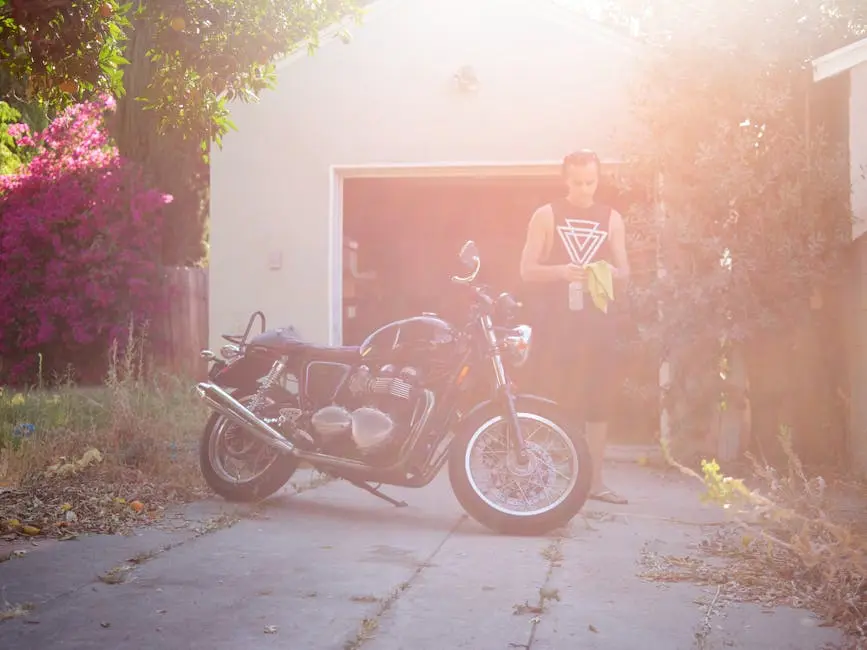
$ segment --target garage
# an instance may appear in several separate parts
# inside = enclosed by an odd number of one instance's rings
[[[459,325],[467,312],[461,289],[450,282],[450,276],[461,270],[456,255],[465,240],[474,239],[481,253],[482,267],[479,280],[498,291],[508,291],[520,299],[524,291],[517,266],[529,217],[537,207],[562,196],[563,190],[557,166],[541,165],[534,168],[466,169],[459,175],[447,169],[436,170],[438,174],[416,169],[400,177],[386,176],[394,170],[339,170],[342,200],[338,203],[344,243],[354,242],[355,260],[344,257],[342,293],[342,340],[349,345],[358,344],[375,328],[392,320],[432,311]],[[611,438],[623,442],[651,443],[657,420],[656,411],[627,390],[620,397],[621,417],[612,427]],[[628,301],[624,296],[618,306],[617,322],[624,343],[620,361],[625,377],[633,383],[653,381],[658,371],[658,359],[640,352],[634,344],[635,333]],[[601,184],[596,198],[626,214],[649,197],[638,189],[628,193],[618,189],[609,172]],[[528,391],[546,394],[545,369],[532,364],[516,378]],[[655,270],[652,257],[639,250],[630,251],[639,283]],[[537,316],[528,308],[522,318],[532,325]]]

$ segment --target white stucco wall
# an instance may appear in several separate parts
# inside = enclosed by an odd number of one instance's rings
[[[849,134],[849,152],[851,176],[851,205],[853,212],[853,239],[859,239],[855,243],[855,266],[853,271],[858,277],[854,278],[852,319],[850,336],[853,345],[850,367],[850,414],[849,459],[852,468],[863,477],[867,477],[867,242],[863,236],[867,230],[867,132],[867,62],[850,69]]]
[[[610,33],[549,2],[537,0],[382,0],[371,7],[363,26],[353,28],[352,43],[326,42],[314,56],[302,58],[281,70],[278,89],[265,92],[259,104],[233,106],[232,118],[239,130],[225,137],[223,150],[212,153],[210,247],[210,340],[218,346],[221,332],[241,332],[251,311],[263,309],[270,325],[294,324],[305,337],[324,344],[334,337],[330,273],[336,272],[329,215],[331,165],[415,162],[557,161],[572,148],[594,147],[606,158],[618,157],[611,137],[628,122],[628,96],[641,54],[638,46]],[[472,65],[481,84],[476,94],[457,93],[451,79],[462,65]],[[281,257],[279,268],[268,268]]]
[[[852,207],[854,216],[853,231],[853,239],[863,235],[867,230],[867,132],[867,63],[863,63],[850,70],[849,139],[849,146],[852,195]]]

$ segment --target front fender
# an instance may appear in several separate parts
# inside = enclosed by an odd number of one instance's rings
[[[521,393],[513,396],[516,411],[521,412],[532,412],[537,408],[556,409],[561,415],[565,420],[566,415],[561,406],[556,402],[547,398],[527,393]],[[472,420],[477,414],[485,410],[498,407],[497,399],[489,399],[476,404],[471,410],[463,414],[460,421],[464,422]]]

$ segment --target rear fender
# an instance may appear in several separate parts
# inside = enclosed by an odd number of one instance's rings
[[[211,381],[223,388],[236,388],[252,386],[262,377],[266,375],[271,368],[275,360],[273,357],[255,353],[246,355],[231,362],[211,374]]]

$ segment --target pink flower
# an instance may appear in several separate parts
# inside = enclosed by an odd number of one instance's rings
[[[15,123],[8,126],[7,131],[10,136],[17,141],[19,139],[30,134],[30,128],[28,124],[22,123]]]
[[[101,98],[102,103],[105,108],[110,111],[114,111],[116,108],[116,101],[114,97],[108,94],[103,94]]]
[[[32,160],[14,175],[0,177],[0,288],[0,358],[4,358],[4,375],[0,380],[30,378],[36,367],[32,360],[39,351],[62,367],[67,362],[86,361],[104,353],[112,338],[118,336],[123,344],[130,317],[138,321],[155,318],[165,306],[160,290],[159,252],[163,210],[171,197],[148,186],[139,167],[120,157],[104,130],[104,114],[115,107],[114,98],[106,95],[93,102],[70,106],[43,131],[32,135],[25,125],[12,125],[10,131],[20,144],[26,139],[37,149]]]

